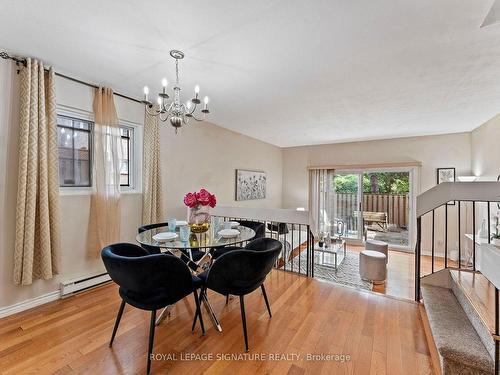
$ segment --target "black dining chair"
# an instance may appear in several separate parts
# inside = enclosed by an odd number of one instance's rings
[[[254,239],[261,238],[265,237],[265,224],[261,222],[256,221],[244,220],[240,220],[239,222],[241,226],[244,226],[252,229],[256,232]]]
[[[156,223],[152,224],[144,225],[138,228],[138,232],[139,234],[145,231],[161,227],[165,227],[168,226],[168,223]],[[191,249],[191,253],[192,259],[195,263],[203,257],[205,253],[197,249]],[[141,247],[148,251],[151,254],[156,254],[161,253],[160,248],[143,244],[141,244]],[[186,262],[189,258],[188,252],[184,250],[180,251],[186,256],[181,259]]]
[[[139,309],[151,311],[147,366],[147,374],[150,374],[151,364],[151,355],[153,347],[155,329],[156,311],[167,306],[175,303],[192,293],[194,297],[196,308],[195,317],[199,316],[203,335],[205,332],[197,290],[202,286],[202,280],[191,274],[186,264],[173,255],[161,254],[150,254],[145,250],[137,245],[126,243],[118,243],[105,247],[101,252],[101,256],[108,274],[115,283],[119,285],[119,293],[122,299],[111,337],[109,347],[112,346],[126,303]]]
[[[265,224],[261,222],[255,221],[244,220],[240,220],[239,222],[241,226],[247,227],[255,231],[255,235],[253,239],[261,238],[265,238]],[[212,258],[216,259],[229,251],[236,250],[240,250],[243,248],[240,246],[228,246],[224,247],[213,248],[211,252]]]
[[[290,233],[289,232],[288,225],[285,223],[267,223],[267,229],[272,232],[279,234],[277,235],[282,235]]]
[[[209,270],[199,275],[204,283],[201,292],[206,294],[208,288],[209,289],[226,296],[231,295],[235,295],[239,296],[242,321],[245,344],[245,350],[248,351],[248,342],[246,321],[244,300],[244,296],[254,291],[260,287],[262,291],[270,318],[272,315],[264,284],[266,277],[272,269],[282,249],[282,245],[280,241],[269,238],[260,238],[251,241],[246,245],[244,249],[231,251],[224,254],[214,261]],[[194,328],[198,316],[196,315],[193,322]]]

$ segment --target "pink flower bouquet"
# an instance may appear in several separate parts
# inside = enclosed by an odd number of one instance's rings
[[[214,208],[216,205],[216,197],[205,189],[201,188],[198,192],[190,192],[186,194],[183,200],[184,204],[188,207],[188,222],[191,228],[191,231],[195,233],[202,233],[208,230],[210,225],[210,208]]]
[[[190,192],[185,195],[183,201],[186,206],[190,208],[194,208],[198,206],[209,206],[213,209],[216,205],[216,199],[215,195],[210,193],[206,189],[202,188],[199,192]]]

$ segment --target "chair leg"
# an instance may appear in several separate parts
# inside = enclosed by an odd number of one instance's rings
[[[151,313],[150,329],[149,338],[148,352],[147,365],[147,374],[149,375],[150,374],[151,364],[151,358],[153,347],[156,322],[156,310],[153,310]]]
[[[202,334],[205,335],[205,330],[202,315],[202,311],[201,306],[200,299],[196,290],[194,290],[193,293],[195,301],[196,307],[196,311],[192,329],[193,332],[194,330],[197,318],[199,317],[202,330]],[[203,291],[200,292],[200,296],[201,298],[201,293],[203,293]]]
[[[109,345],[109,347],[112,347],[113,342],[119,325],[124,309],[125,305],[126,304],[124,300],[122,300],[115,323],[113,330],[111,339]]]
[[[272,315],[270,307],[268,300],[268,299],[264,285],[263,283],[261,286],[261,288],[264,298],[267,308],[270,318],[272,318]]]
[[[245,310],[244,301],[244,296],[240,296],[240,305],[242,322],[244,335],[245,345],[245,352],[249,352],[248,345],[247,329],[246,322]]]
[[[194,332],[194,331],[198,317],[199,311],[198,312],[198,307],[197,305],[195,315],[193,320],[192,327],[192,332]]]

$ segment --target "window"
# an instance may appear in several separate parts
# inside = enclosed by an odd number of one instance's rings
[[[59,168],[59,185],[62,187],[91,187],[91,152],[93,123],[89,121],[58,115],[57,117]]]
[[[131,168],[132,168],[131,164],[133,148],[133,129],[129,127],[120,126],[120,130],[122,146],[122,160],[120,172],[120,186],[125,186],[130,187],[132,184],[131,177],[132,173]]]

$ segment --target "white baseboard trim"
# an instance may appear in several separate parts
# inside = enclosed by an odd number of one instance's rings
[[[0,308],[0,318],[6,317],[10,315],[30,309],[56,300],[60,299],[60,290],[55,290],[57,291],[50,292],[40,296],[30,299],[8,306]]]

